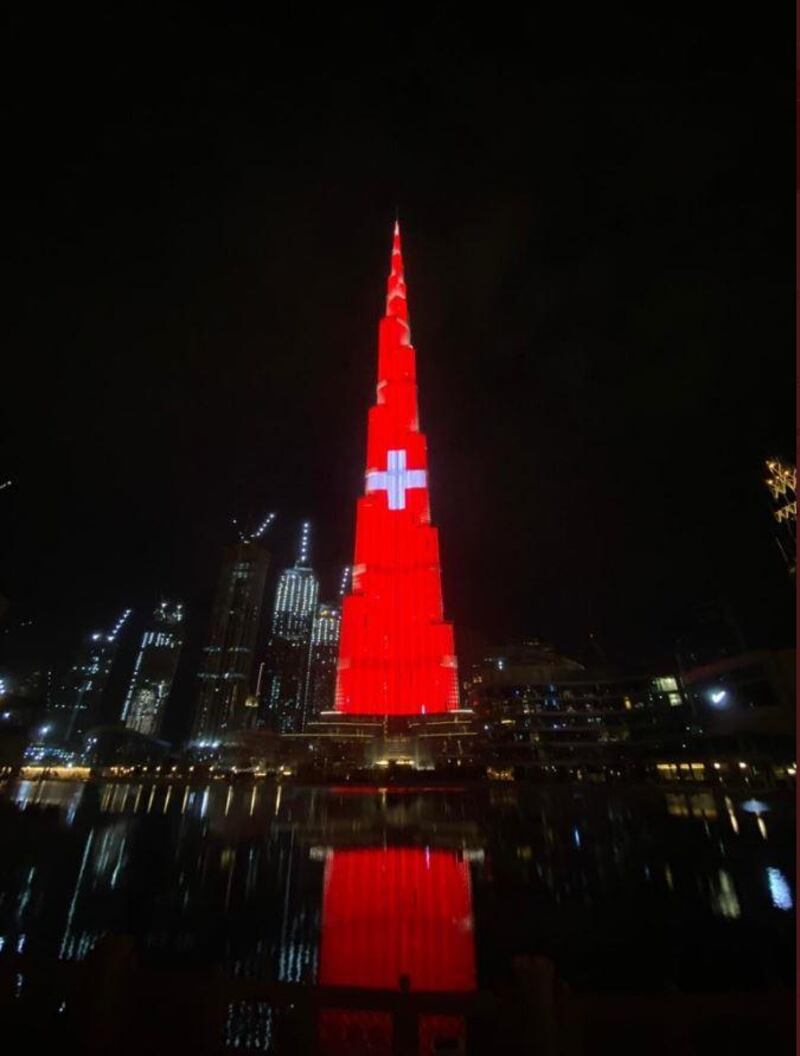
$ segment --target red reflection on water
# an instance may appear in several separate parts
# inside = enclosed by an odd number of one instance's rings
[[[476,985],[470,876],[468,864],[451,851],[405,848],[333,850],[326,863],[323,898],[319,984],[397,990],[401,976],[407,976],[411,990],[471,991]]]

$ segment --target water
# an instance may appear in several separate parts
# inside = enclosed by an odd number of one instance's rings
[[[316,788],[269,784],[89,784],[18,781],[0,789],[0,940],[4,949],[66,960],[82,960],[106,933],[132,936],[143,964],[180,970],[215,966],[234,977],[279,981],[396,987],[403,974],[412,989],[468,990],[503,986],[519,953],[547,954],[575,992],[724,991],[792,985],[795,888],[792,799],[787,795],[578,786],[527,786],[501,783],[461,790]]]

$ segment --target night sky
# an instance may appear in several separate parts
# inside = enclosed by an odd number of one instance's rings
[[[164,591],[187,600],[193,639],[201,638],[229,519],[276,511],[275,564],[287,564],[300,517],[314,521],[313,552],[328,596],[351,553],[394,212],[400,210],[423,421],[429,442],[433,515],[440,528],[446,610],[455,623],[493,639],[534,634],[579,652],[591,630],[619,656],[666,656],[688,612],[706,600],[728,600],[753,645],[790,639],[791,585],[773,537],[761,463],[794,450],[793,212],[793,36],[790,9],[651,11],[617,17],[604,7],[587,20],[569,5],[524,5],[533,11],[434,4],[420,13],[397,4],[315,14],[306,4],[220,11],[215,19],[175,5],[64,9],[54,20],[29,6],[9,23],[5,98],[6,242],[13,268],[7,303],[0,476],[16,483],[1,494],[0,593],[8,599],[7,623],[32,617],[48,649],[65,651],[128,604],[144,612]]]

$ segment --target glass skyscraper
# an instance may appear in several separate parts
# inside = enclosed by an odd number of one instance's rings
[[[246,709],[250,703],[251,684],[267,573],[270,559],[268,552],[254,535],[226,548],[212,615],[208,643],[205,647],[192,738],[194,742],[213,741],[221,734],[246,724]]]
[[[297,732],[302,728],[306,693],[309,654],[314,620],[317,610],[319,587],[317,578],[309,564],[309,522],[303,522],[298,557],[294,566],[283,571],[277,585],[267,663],[268,674],[261,723],[281,732]]]
[[[142,638],[123,707],[122,720],[129,729],[157,738],[162,723],[165,705],[171,691],[183,642],[183,627],[184,613],[182,604],[162,601],[154,612],[153,617]]]
[[[319,716],[320,712],[333,709],[334,703],[335,685],[341,622],[341,610],[339,606],[319,603],[312,627],[309,653],[308,674],[303,719],[303,725]]]
[[[131,610],[127,608],[121,615],[114,626],[108,631],[96,631],[86,637],[55,695],[53,717],[59,719],[59,726],[64,728],[67,738],[79,737],[91,726],[103,721],[102,705],[112,666],[116,656],[121,634],[125,624],[130,616]]]

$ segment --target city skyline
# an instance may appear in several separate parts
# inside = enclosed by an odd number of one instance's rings
[[[677,6],[469,5],[444,1],[426,5],[216,6],[14,7],[7,22],[5,130],[9,269],[0,438],[0,922],[0,1034],[10,1052],[430,1056],[434,1053],[592,1055],[789,1053],[796,1026],[797,637],[796,632],[797,297],[791,168],[796,161],[797,41],[789,11]]]
[[[30,96],[36,117],[18,124],[17,201],[9,238],[14,276],[9,390],[26,398],[10,402],[0,497],[7,535],[0,559],[0,588],[15,618],[37,617],[60,641],[126,602],[139,611],[159,589],[185,598],[189,613],[208,609],[222,529],[232,514],[269,505],[289,520],[314,519],[322,568],[338,569],[350,553],[370,383],[363,369],[382,292],[386,229],[399,206],[414,304],[423,407],[437,464],[432,497],[443,541],[444,597],[456,627],[544,634],[569,648],[591,630],[635,651],[659,648],[693,596],[725,598],[774,641],[791,606],[762,483],[764,459],[793,456],[793,415],[790,253],[783,220],[792,206],[773,181],[783,155],[783,30],[777,17],[753,31],[700,18],[689,37],[669,20],[656,35],[641,11],[631,16],[647,47],[573,55],[573,32],[552,12],[571,60],[557,63],[537,31],[495,68],[490,41],[471,41],[494,73],[465,79],[454,55],[468,53],[466,25],[436,19],[421,48],[431,91],[393,65],[380,92],[351,98],[347,73],[329,52],[312,77],[303,61],[288,70],[296,114],[273,127],[272,65],[244,47],[243,65],[223,62],[214,92],[205,88],[197,51],[154,62],[145,100],[117,70],[103,69],[119,108],[106,110],[92,79],[64,75],[64,93]],[[84,115],[79,148],[66,135],[74,114]],[[200,18],[190,31],[215,44],[218,35]],[[63,364],[53,372],[40,369],[45,355]],[[442,149],[438,128],[458,129]],[[48,429],[31,429],[30,406]],[[198,84],[196,99],[177,89]]]

